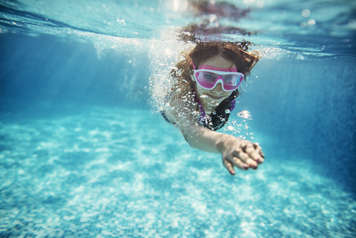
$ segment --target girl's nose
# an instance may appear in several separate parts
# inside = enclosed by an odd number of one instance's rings
[[[223,82],[220,80],[219,79],[215,88],[216,91],[223,91],[223,84],[222,86]]]

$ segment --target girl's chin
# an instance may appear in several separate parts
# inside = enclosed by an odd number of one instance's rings
[[[207,101],[206,99],[206,101],[209,106],[213,106],[214,107],[219,105],[223,100],[223,98],[218,100],[216,99],[209,98]]]

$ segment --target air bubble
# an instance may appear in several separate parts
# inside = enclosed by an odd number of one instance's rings
[[[301,14],[302,16],[306,18],[310,16],[311,12],[309,9],[304,9]]]
[[[237,114],[238,117],[250,120],[252,119],[250,112],[246,110],[242,110],[244,111],[241,111],[238,113]],[[245,123],[245,120],[244,121]]]
[[[234,127],[232,126],[228,126],[227,129],[231,131],[235,130],[234,129]]]
[[[307,24],[311,26],[311,25],[315,25],[316,23],[317,22],[313,19],[309,19],[311,20],[308,20]]]

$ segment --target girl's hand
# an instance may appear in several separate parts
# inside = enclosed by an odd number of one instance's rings
[[[249,168],[257,169],[258,165],[264,161],[264,155],[261,148],[257,143],[253,143],[249,141],[240,139],[232,136],[227,136],[219,143],[218,147],[222,154],[222,158],[223,164],[228,171],[231,175],[235,175],[234,165],[239,168],[246,170]]]

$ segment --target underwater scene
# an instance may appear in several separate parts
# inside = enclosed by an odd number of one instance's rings
[[[0,237],[264,237],[356,237],[356,144],[355,140],[356,128],[356,0],[317,0],[303,1],[281,0],[149,0],[54,0],[0,0]],[[236,174],[232,177],[223,165],[221,154],[196,149],[188,143],[185,134],[160,114],[167,105],[165,99],[172,86],[170,75],[182,57],[182,53],[196,44],[213,41],[239,42],[260,58],[253,69],[241,83],[235,107],[219,133],[258,143],[266,157],[257,169],[235,169]],[[221,75],[214,86],[224,86],[225,80]]]

